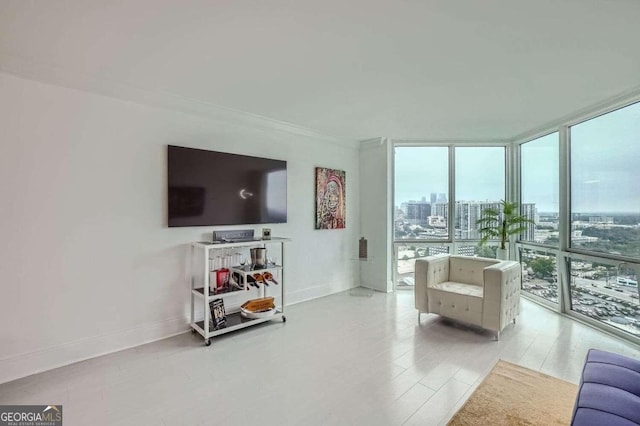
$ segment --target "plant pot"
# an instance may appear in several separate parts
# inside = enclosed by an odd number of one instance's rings
[[[508,250],[506,249],[497,248],[496,253],[496,259],[501,260],[509,260],[508,257]]]

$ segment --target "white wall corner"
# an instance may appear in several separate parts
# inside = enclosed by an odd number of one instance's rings
[[[378,138],[374,138],[360,141],[359,146],[360,150],[373,149],[379,148],[381,146],[385,143],[386,138],[382,137],[376,137]]]
[[[390,163],[391,144],[387,138],[377,138],[361,142],[360,159],[360,235],[368,240],[369,261],[360,263],[360,285],[369,288],[388,293],[392,288],[392,278],[390,260],[391,248],[390,231],[391,211],[392,207],[390,203],[391,191],[390,172],[391,174]]]

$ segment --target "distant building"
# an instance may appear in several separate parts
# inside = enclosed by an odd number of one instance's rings
[[[592,217],[589,217],[589,224],[606,225],[610,225],[614,224],[614,218],[610,216],[596,216]]]
[[[534,223],[527,224],[527,229],[521,236],[522,239],[528,241],[535,241],[535,223],[539,222],[537,221],[537,215],[536,203],[524,203],[520,206],[521,210],[521,215],[530,220],[534,222]]]
[[[435,205],[434,211],[431,213],[436,216],[441,216],[445,218],[445,221],[447,217],[448,219],[448,203],[444,202],[444,203],[437,202]]]
[[[454,225],[456,238],[461,239],[480,239],[479,227],[476,223],[482,216],[482,211],[487,208],[500,209],[500,202],[494,202],[460,201],[455,203],[455,210]]]
[[[432,193],[431,192],[430,197],[431,204],[435,204],[437,200],[437,195],[436,193]]]
[[[585,243],[594,242],[598,240],[598,238],[596,237],[584,236],[582,234],[583,230],[575,230],[571,231],[571,242],[574,243]]]
[[[405,217],[408,211],[408,205],[409,203],[413,203],[417,202],[412,200],[407,202],[403,202],[400,204],[400,208],[403,212]]]
[[[428,221],[429,226],[436,228],[446,228],[447,226],[447,222],[445,217],[443,216],[429,216]]]
[[[431,217],[431,204],[425,201],[413,202],[407,203],[407,208],[406,219],[411,223],[416,224],[427,223],[430,215]]]
[[[446,194],[442,193],[439,193],[436,202],[439,203],[446,203],[447,201],[447,199]]]

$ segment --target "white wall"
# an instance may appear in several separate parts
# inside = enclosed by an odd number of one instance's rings
[[[368,240],[368,251],[369,261],[361,262],[360,277],[360,285],[366,287],[385,292],[392,291],[391,255],[392,251],[391,229],[389,225],[392,221],[391,202],[392,191],[391,186],[391,174],[392,168],[391,155],[392,143],[388,140],[383,138],[362,142],[360,152],[360,225],[361,235]]]
[[[0,382],[160,338],[187,330],[189,306],[188,243],[209,237],[213,227],[171,228],[166,227],[166,144],[173,144],[288,160],[288,224],[271,225],[273,235],[293,238],[288,248],[286,297],[289,304],[357,286],[359,271],[355,256],[359,231],[359,189],[358,150],[318,139],[260,127],[247,127],[198,116],[0,74]],[[314,231],[314,166],[344,169],[347,174],[347,230]]]

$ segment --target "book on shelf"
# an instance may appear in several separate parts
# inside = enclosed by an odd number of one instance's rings
[[[211,330],[217,330],[226,327],[226,316],[223,299],[217,298],[219,299],[215,299],[209,303],[211,315]]]

